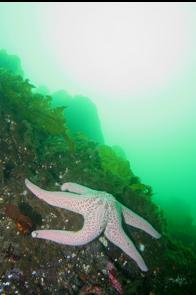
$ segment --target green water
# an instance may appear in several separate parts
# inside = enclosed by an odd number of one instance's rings
[[[64,294],[69,295],[100,294],[151,295],[155,294],[188,295],[195,294],[196,212],[196,189],[195,185],[196,147],[195,123],[196,95],[196,3],[187,3],[88,3],[0,3],[0,245],[0,294]],[[99,201],[92,204],[86,196],[92,193],[87,187],[112,194],[114,198],[101,193]],[[63,192],[59,194],[39,194],[31,182],[42,188],[52,192],[61,190],[64,182],[71,192]],[[45,239],[34,239],[36,230],[49,229],[65,230],[60,239],[57,232],[46,231]],[[93,221],[93,225],[88,227],[87,237],[82,230],[84,220]],[[85,196],[77,196],[81,189],[77,184],[85,185]],[[100,228],[100,236],[95,238],[95,228]],[[137,213],[138,217],[123,207],[120,203]],[[77,239],[79,233],[84,241],[82,246]],[[76,208],[71,205],[74,201],[80,200]],[[89,233],[93,234],[94,240],[89,240]],[[70,230],[75,238],[68,238]],[[62,207],[60,196],[64,198]],[[101,207],[103,196],[105,205]]]
[[[73,95],[83,95],[89,97],[96,106],[106,145],[120,145],[130,162],[134,173],[140,177],[143,182],[152,186],[154,194],[153,198],[157,203],[174,217],[176,213],[176,207],[179,205],[178,220],[187,214],[196,219],[196,188],[195,184],[196,148],[195,124],[196,92],[195,84],[196,48],[195,38],[196,26],[195,19],[196,5],[192,3],[177,6],[165,4],[162,14],[158,9],[158,15],[164,19],[166,16],[165,12],[169,10],[168,19],[170,29],[174,31],[176,38],[181,34],[184,39],[172,39],[172,34],[167,38],[160,33],[166,34],[158,21],[159,31],[152,31],[152,36],[150,30],[145,33],[152,37],[152,46],[153,53],[159,50],[162,39],[167,41],[165,49],[155,56],[157,63],[164,57],[167,63],[174,61],[173,67],[166,69],[163,79],[153,84],[153,79],[160,74],[149,71],[149,76],[152,75],[152,80],[148,86],[143,78],[139,83],[140,87],[132,91],[133,72],[129,82],[126,75],[120,82],[121,76],[117,74],[127,67],[126,59],[122,59],[124,66],[121,65],[121,59],[123,54],[129,54],[133,63],[135,53],[135,73],[137,74],[137,60],[140,74],[150,65],[144,63],[144,68],[138,61],[145,59],[132,49],[132,43],[127,43],[128,36],[123,34],[124,26],[130,25],[127,20],[129,14],[122,9],[119,13],[113,12],[112,7],[98,6],[97,15],[105,21],[105,34],[103,25],[96,23],[95,32],[89,31],[85,24],[93,23],[93,17],[95,10],[92,6],[71,4],[64,6],[65,15],[68,19],[68,23],[60,18],[60,26],[57,28],[58,13],[61,9],[60,5],[54,4],[0,3],[0,47],[6,49],[9,54],[15,54],[19,56],[22,62],[22,67],[26,75],[34,84],[46,86],[51,94],[63,89]],[[139,38],[145,28],[145,24],[132,30],[134,21],[126,31]],[[89,64],[88,56],[88,46],[96,53],[90,57],[98,60],[95,68]],[[149,8],[144,5],[142,13],[147,13],[151,10],[153,22],[155,21],[156,5]],[[167,58],[164,54],[169,46],[176,47]],[[118,45],[118,49],[113,57],[109,46],[114,46]],[[152,66],[156,61],[146,52],[146,59],[151,58],[150,62]],[[116,74],[112,73],[112,63],[115,64]],[[136,7],[132,5],[126,9],[131,12]],[[115,32],[120,39],[114,43]],[[105,47],[101,46],[98,42],[105,40]],[[112,32],[111,22],[117,25]],[[105,83],[101,80],[101,76],[105,76]],[[121,21],[124,14],[125,25]],[[128,48],[123,48],[123,41]],[[80,67],[80,74],[75,70]],[[136,14],[140,12],[137,5]],[[135,17],[134,22],[140,23]],[[92,12],[92,18],[88,15]],[[98,40],[96,44],[96,33]],[[107,13],[111,10],[111,15]],[[142,16],[138,14],[138,19]],[[115,21],[114,16],[118,16]],[[91,66],[90,71],[86,71]],[[130,81],[130,90],[128,86]]]

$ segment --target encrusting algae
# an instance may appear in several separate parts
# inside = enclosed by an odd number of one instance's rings
[[[29,234],[33,226],[33,224],[30,218],[27,216],[21,213],[21,212],[17,206],[12,204],[7,204],[5,207],[5,214],[9,217],[14,221],[16,225],[16,229],[21,233],[19,234],[25,235]]]

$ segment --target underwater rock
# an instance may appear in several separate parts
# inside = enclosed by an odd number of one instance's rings
[[[96,106],[89,98],[82,96],[77,96],[71,97],[67,92],[63,91],[59,91],[53,94],[52,94],[54,106],[66,106],[65,112],[65,116],[67,124],[73,134],[81,133],[88,137],[88,139],[92,140],[100,144],[104,144],[104,138],[98,113]]]
[[[90,294],[99,295],[106,295],[106,293],[104,293],[104,292],[100,287],[95,285],[94,286],[90,286],[86,285],[88,286],[84,286],[81,290],[79,294],[80,295],[92,295]]]

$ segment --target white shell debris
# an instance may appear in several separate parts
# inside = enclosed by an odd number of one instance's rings
[[[140,251],[142,251],[143,252],[145,248],[145,246],[144,245],[140,243],[139,246]]]
[[[104,238],[103,236],[99,238],[99,240],[106,248],[108,246],[108,242],[105,237]]]

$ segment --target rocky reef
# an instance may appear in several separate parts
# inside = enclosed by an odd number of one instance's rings
[[[115,294],[139,295],[168,294],[193,294],[196,289],[195,267],[195,254],[192,248],[173,238],[169,234],[166,220],[161,211],[152,201],[152,188],[140,182],[139,178],[135,176],[127,160],[120,156],[110,147],[101,145],[85,136],[79,135],[73,137],[66,123],[63,107],[52,107],[52,97],[34,92],[34,87],[29,81],[1,66],[0,71],[0,244],[0,294],[65,294],[69,295],[100,294],[110,295]],[[134,261],[130,259],[119,249],[101,236],[87,245],[78,247],[60,245],[49,241],[32,239],[30,232],[35,229],[55,229],[78,230],[82,227],[83,219],[81,215],[68,211],[50,206],[36,198],[26,188],[24,182],[25,178],[48,190],[59,190],[62,183],[67,182],[81,183],[86,186],[111,193],[122,203],[139,214],[151,223],[162,235],[161,240],[154,240],[143,231],[124,225],[124,229],[134,242],[149,268],[147,273],[141,272]]]
[[[52,98],[52,103],[55,107],[58,106],[65,106],[65,110],[64,113],[68,128],[70,129],[73,135],[81,134],[86,135],[87,138],[96,142],[100,144],[104,143],[103,133],[101,128],[101,124],[96,106],[89,98],[81,95],[74,96],[70,96],[67,92],[63,91],[59,91],[51,94]]]

